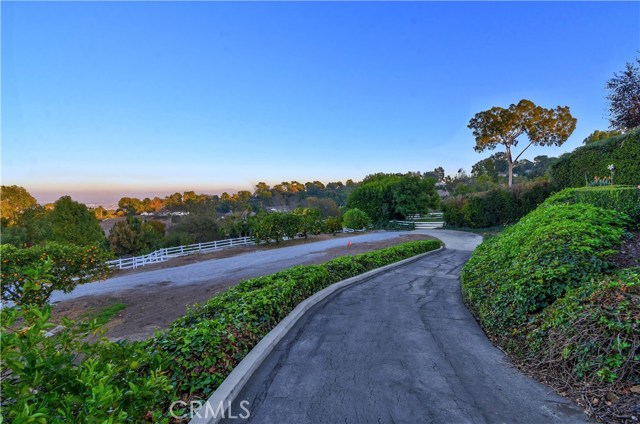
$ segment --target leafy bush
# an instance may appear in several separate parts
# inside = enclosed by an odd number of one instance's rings
[[[457,227],[484,228],[513,223],[534,209],[551,194],[551,187],[545,182],[525,185],[515,186],[509,189],[503,188],[491,190],[487,192],[452,197],[446,200],[442,204],[444,219],[447,225]]]
[[[570,380],[574,377],[596,384],[600,381],[617,385],[640,384],[640,358],[638,354],[640,347],[640,305],[637,300],[640,295],[640,268],[621,270],[612,276],[602,276],[591,279],[578,288],[570,291],[562,298],[553,303],[530,324],[530,332],[527,337],[527,346],[536,357],[537,368],[548,369],[558,380]]]
[[[53,290],[72,291],[77,285],[108,277],[109,270],[105,263],[110,257],[108,253],[94,246],[79,246],[62,243],[50,242],[44,245],[21,249],[17,248],[12,245],[0,245],[0,255],[2,259],[1,298],[3,302],[12,302],[18,305],[34,304],[41,305],[47,303]],[[37,269],[49,262],[51,263],[48,279],[42,282],[33,282],[31,275],[33,269]]]
[[[513,337],[521,332],[529,316],[539,312],[572,289],[608,268],[607,257],[619,243],[625,226],[629,221],[627,217],[617,212],[585,204],[568,205],[546,205],[537,209],[497,236],[483,242],[474,252],[471,258],[462,270],[462,287],[465,300],[488,333],[493,336],[508,349],[517,350]]]
[[[327,218],[326,218],[324,222],[325,231],[329,233],[331,233],[335,235],[336,232],[338,232],[342,231],[342,222],[340,218],[340,217],[335,216],[331,216]]]
[[[268,214],[261,217],[255,217],[253,224],[253,231],[254,237],[257,243],[262,242],[270,243],[272,240],[279,244],[285,237],[292,239],[301,231],[303,220],[301,216],[291,213],[284,213],[277,212]]]
[[[124,221],[116,222],[109,232],[108,241],[110,249],[116,256],[135,255],[148,253],[157,249],[162,245],[162,238],[164,235],[164,224],[158,221],[143,222],[140,218],[130,216]]]
[[[575,187],[585,186],[597,176],[601,177],[611,175],[608,166],[612,164],[615,165],[614,184],[638,185],[640,181],[640,136],[640,130],[632,130],[625,134],[598,141],[579,147],[572,152],[563,156],[551,167],[551,180],[553,185],[558,188]]]
[[[366,227],[371,224],[371,220],[367,214],[361,210],[357,208],[353,208],[346,211],[343,216],[343,224],[346,228],[357,229],[362,229]]]
[[[170,399],[175,399],[171,382],[160,370],[166,367],[167,358],[158,353],[146,349],[143,343],[111,342],[102,339],[92,344],[86,341],[88,336],[94,335],[98,328],[97,321],[86,325],[77,325],[64,319],[58,332],[53,328],[57,326],[50,322],[51,312],[50,307],[24,306],[20,308],[2,308],[0,354],[2,370],[1,388],[2,392],[1,415],[7,423],[67,423],[74,422],[97,423],[139,423],[145,418],[157,423],[168,422],[161,409]],[[46,285],[50,263],[31,270],[30,288],[40,284]]]
[[[438,248],[440,241],[430,240],[405,243],[400,245],[359,255],[338,258],[321,265],[299,266],[270,275],[247,280],[213,298],[206,303],[189,311],[184,317],[175,321],[169,330],[156,336],[151,342],[153,346],[171,357],[170,375],[179,393],[201,396],[206,396],[215,390],[224,379],[253,346],[300,302],[312,294],[336,282],[393,262]]]
[[[550,197],[545,203],[547,205],[585,203],[604,208],[612,209],[625,214],[631,218],[636,222],[640,222],[640,189],[630,186],[611,186],[607,187],[587,187],[570,189],[566,189]]]

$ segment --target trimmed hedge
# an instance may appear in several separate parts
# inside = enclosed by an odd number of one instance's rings
[[[540,312],[571,289],[608,269],[607,256],[614,253],[629,221],[628,217],[615,211],[584,204],[559,204],[540,207],[500,234],[483,242],[474,252],[471,258],[462,270],[462,289],[465,300],[487,332],[509,351],[521,353],[517,338],[524,330],[530,316]]]
[[[637,223],[640,222],[640,189],[632,186],[604,186],[602,187],[586,187],[571,189],[566,189],[550,197],[544,204],[547,205],[584,203],[608,209],[612,209],[627,215]]]
[[[334,283],[394,262],[439,248],[441,243],[435,240],[404,243],[400,245],[354,256],[341,257],[320,265],[298,266],[270,275],[247,280],[214,297],[206,303],[191,310],[182,318],[175,321],[168,330],[151,340],[151,345],[173,358],[168,372],[179,393],[205,397],[214,391],[255,344],[274,327],[303,300],[320,290]]]
[[[509,189],[504,188],[491,190],[487,192],[449,198],[442,203],[442,207],[446,224],[455,227],[484,228],[513,223],[534,209],[548,197],[553,192],[551,187],[547,182],[529,185],[515,186]]]
[[[550,172],[552,184],[557,188],[576,187],[584,186],[593,181],[595,177],[610,176],[607,166],[611,164],[615,165],[614,184],[640,185],[640,130],[634,130],[622,135],[613,137],[576,148],[573,152],[562,156],[551,168]]]

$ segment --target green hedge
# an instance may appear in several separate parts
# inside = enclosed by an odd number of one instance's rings
[[[252,347],[303,300],[318,291],[336,282],[391,263],[441,247],[438,240],[411,242],[363,254],[338,258],[320,265],[299,266],[267,276],[247,280],[213,298],[206,303],[190,311],[182,318],[175,321],[169,330],[155,337],[151,342],[154,347],[172,358],[169,374],[179,393],[206,397],[215,390]]]
[[[510,351],[519,351],[516,335],[523,331],[531,315],[539,312],[572,289],[608,268],[607,256],[614,253],[629,221],[628,217],[615,211],[584,204],[563,204],[540,207],[500,234],[483,242],[474,252],[462,272],[462,286],[464,298],[487,332]]]
[[[636,222],[640,222],[640,189],[633,186],[605,186],[601,187],[587,187],[568,189],[559,192],[547,199],[544,205],[585,203],[608,209],[612,209],[627,215]]]
[[[562,156],[551,168],[551,180],[553,185],[559,189],[569,187],[580,187],[592,182],[595,177],[602,177],[611,175],[607,167],[612,164],[615,166],[614,183],[637,186],[640,182],[640,130],[634,130],[624,134],[579,147],[572,152]]]
[[[495,189],[487,192],[453,197],[446,200],[442,203],[442,207],[446,224],[455,227],[484,228],[513,223],[534,209],[548,197],[552,192],[551,186],[545,182],[529,185],[515,186],[509,189]]]

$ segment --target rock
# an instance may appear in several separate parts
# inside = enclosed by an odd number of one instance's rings
[[[612,392],[608,392],[606,396],[606,399],[610,402],[615,403],[619,401],[619,397],[614,393]]]
[[[636,386],[632,386],[630,389],[631,392],[636,394],[640,394],[640,385],[634,385]]]

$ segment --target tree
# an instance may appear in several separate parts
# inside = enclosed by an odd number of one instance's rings
[[[180,238],[183,240],[188,240],[192,243],[208,242],[220,239],[225,236],[218,224],[214,214],[192,214],[181,217],[178,223],[170,227],[169,234],[176,238]]]
[[[376,173],[367,176],[350,194],[347,202],[350,209],[356,208],[366,213],[375,225],[384,225],[391,219],[404,219],[407,215],[416,214],[422,214],[428,212],[429,208],[434,208],[438,203],[439,197],[435,189],[435,180],[431,178],[424,178],[417,173],[395,174]]]
[[[511,187],[513,180],[513,165],[531,145],[545,146],[562,145],[574,131],[577,121],[571,114],[568,106],[559,106],[554,109],[547,109],[536,105],[531,101],[524,99],[517,104],[511,104],[508,108],[496,107],[477,113],[470,121],[468,126],[473,132],[476,143],[474,149],[478,152],[482,152],[487,149],[493,150],[500,144],[505,146],[508,165],[508,183]],[[518,144],[518,138],[525,133],[530,143],[513,159],[513,150]]]
[[[393,188],[392,192],[393,204],[393,210],[396,217],[405,218],[411,215],[422,214],[426,214],[430,208],[436,208],[439,203],[439,196],[435,188],[435,180],[431,178],[425,178],[415,175],[402,177]]]
[[[127,215],[135,215],[144,212],[145,208],[143,203],[144,202],[137,198],[124,197],[119,200],[118,204],[119,208],[123,209]]]
[[[367,214],[363,211],[357,208],[347,210],[344,214],[343,219],[343,224],[346,228],[357,229],[362,229],[367,227],[371,222],[371,220]]]
[[[298,216],[299,220],[299,232],[303,235],[305,239],[307,238],[309,233],[314,234],[319,234],[322,230],[323,223],[321,218],[321,214],[319,210],[315,208],[308,208],[297,207],[293,212],[294,215]]]
[[[325,230],[333,235],[337,232],[341,231],[343,227],[342,226],[342,220],[337,216],[331,216],[326,219],[324,223],[325,225]]]
[[[105,278],[110,274],[106,262],[109,258],[108,253],[94,246],[78,246],[65,243],[50,242],[44,245],[24,249],[20,249],[10,245],[1,245],[0,252],[3,261],[2,276],[0,280],[1,298],[3,302],[11,301],[18,305],[34,304],[42,305],[47,303],[53,290],[72,291],[77,285]],[[34,269],[43,266],[45,263],[50,267],[50,275],[46,282],[34,283],[30,278]]]
[[[19,216],[24,210],[37,205],[36,199],[24,188],[16,185],[9,186],[1,185],[0,190],[1,205],[0,212],[0,220],[3,226],[11,226],[16,224]]]
[[[635,67],[633,63],[626,63],[626,69],[619,74],[616,72],[613,77],[606,82],[606,89],[610,91],[606,98],[609,102],[610,128],[625,131],[640,126],[640,56],[635,60],[639,67]]]
[[[621,132],[616,130],[609,131],[605,131],[595,130],[595,131],[583,140],[583,144],[589,144],[594,142],[597,141],[609,138],[621,134]]]
[[[111,229],[108,238],[110,250],[117,256],[132,255],[147,253],[159,248],[162,242],[162,238],[164,234],[164,224],[158,221],[144,222],[139,218],[135,217],[127,217],[126,221],[118,221]]]
[[[75,201],[69,196],[63,196],[54,203],[54,209],[48,214],[48,218],[51,224],[52,241],[75,244],[76,245],[104,245],[105,241],[105,235],[96,217],[88,209],[85,205]]]

